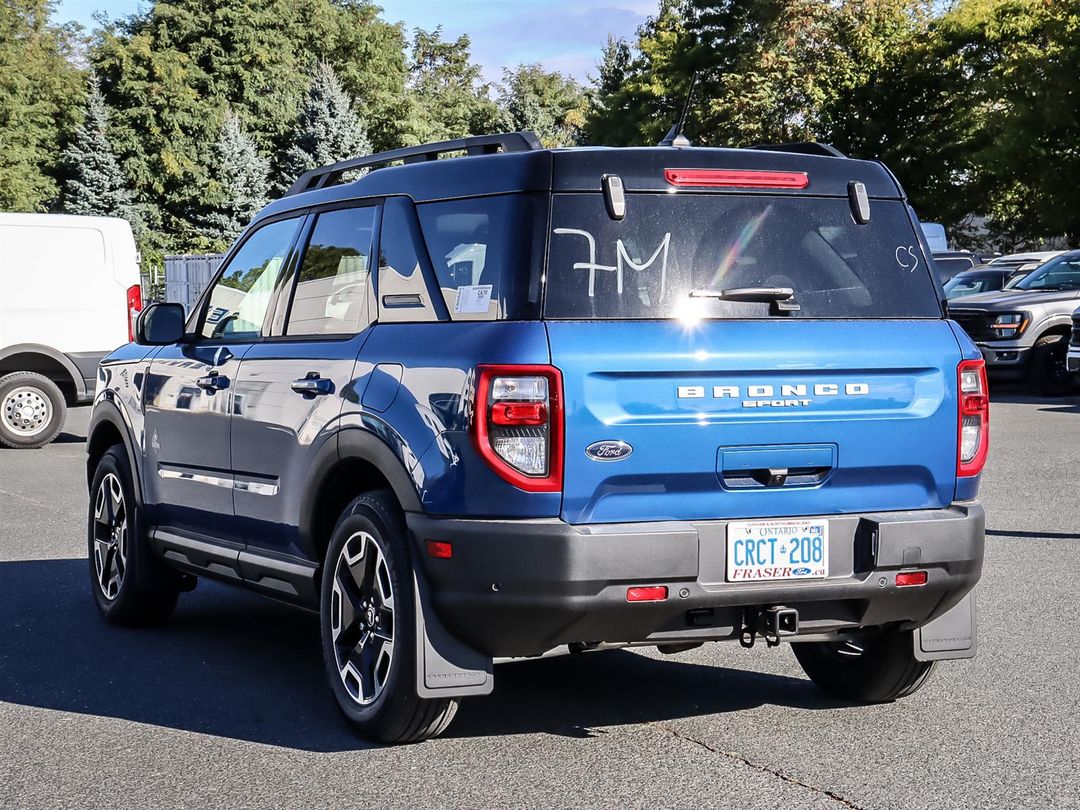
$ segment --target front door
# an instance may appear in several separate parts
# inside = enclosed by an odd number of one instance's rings
[[[375,309],[369,262],[379,209],[369,206],[324,211],[316,216],[293,279],[291,301],[283,295],[273,336],[251,348],[243,357],[235,383],[232,434],[232,470],[235,484],[234,499],[238,530],[244,533],[249,551],[309,558],[312,549],[301,548],[297,526],[313,465],[320,455],[337,449],[323,447],[336,433],[344,396],[349,394],[356,358],[370,331]]]
[[[252,232],[227,260],[196,316],[189,322],[190,334],[179,344],[164,347],[151,361],[145,404],[146,491],[151,523],[218,538],[235,538],[230,438],[232,414],[236,406],[235,383],[242,358],[263,336],[270,309],[302,219],[295,218],[271,222]]]

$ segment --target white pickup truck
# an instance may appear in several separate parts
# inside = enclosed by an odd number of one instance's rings
[[[60,215],[0,213],[0,445],[12,448],[38,448],[50,442],[62,429],[67,407],[93,398],[98,361],[107,353],[132,339],[132,322],[142,307],[138,255],[129,223],[124,219]]]

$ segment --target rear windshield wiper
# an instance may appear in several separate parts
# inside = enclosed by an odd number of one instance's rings
[[[762,302],[771,303],[773,314],[779,314],[800,311],[800,306],[794,298],[794,289],[786,287],[744,287],[715,290],[705,289],[692,290],[689,294],[689,298],[709,298],[728,301]]]

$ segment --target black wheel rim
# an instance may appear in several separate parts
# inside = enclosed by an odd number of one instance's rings
[[[121,587],[126,569],[128,533],[128,519],[122,487],[116,475],[109,473],[102,479],[95,497],[93,532],[93,552],[96,577],[102,595],[109,601],[116,599]]]
[[[357,705],[366,706],[377,700],[385,687],[393,660],[395,619],[393,589],[385,554],[375,537],[367,532],[356,532],[346,541],[336,561],[331,596],[330,627],[337,671],[347,694]]]

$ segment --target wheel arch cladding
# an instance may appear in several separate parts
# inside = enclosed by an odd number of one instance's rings
[[[134,479],[133,487],[137,503],[141,505],[143,501],[140,472],[141,468],[134,453],[128,430],[116,406],[110,403],[102,402],[96,406],[88,429],[87,448],[87,486],[90,487],[98,464],[107,451],[114,446],[119,445],[123,447]]]
[[[26,345],[7,347],[0,352],[0,377],[12,372],[25,371],[41,374],[49,379],[59,387],[68,405],[74,404],[86,391],[78,370],[70,360],[61,354],[42,346]]]
[[[343,510],[357,495],[378,490],[386,490],[392,493],[399,507],[405,511],[421,511],[419,499],[411,478],[393,452],[378,438],[364,431],[349,430],[339,434],[336,451],[332,442],[328,442],[315,465],[308,492],[301,505],[300,524],[302,542],[311,551],[316,562],[320,562],[325,553],[334,527]]]

